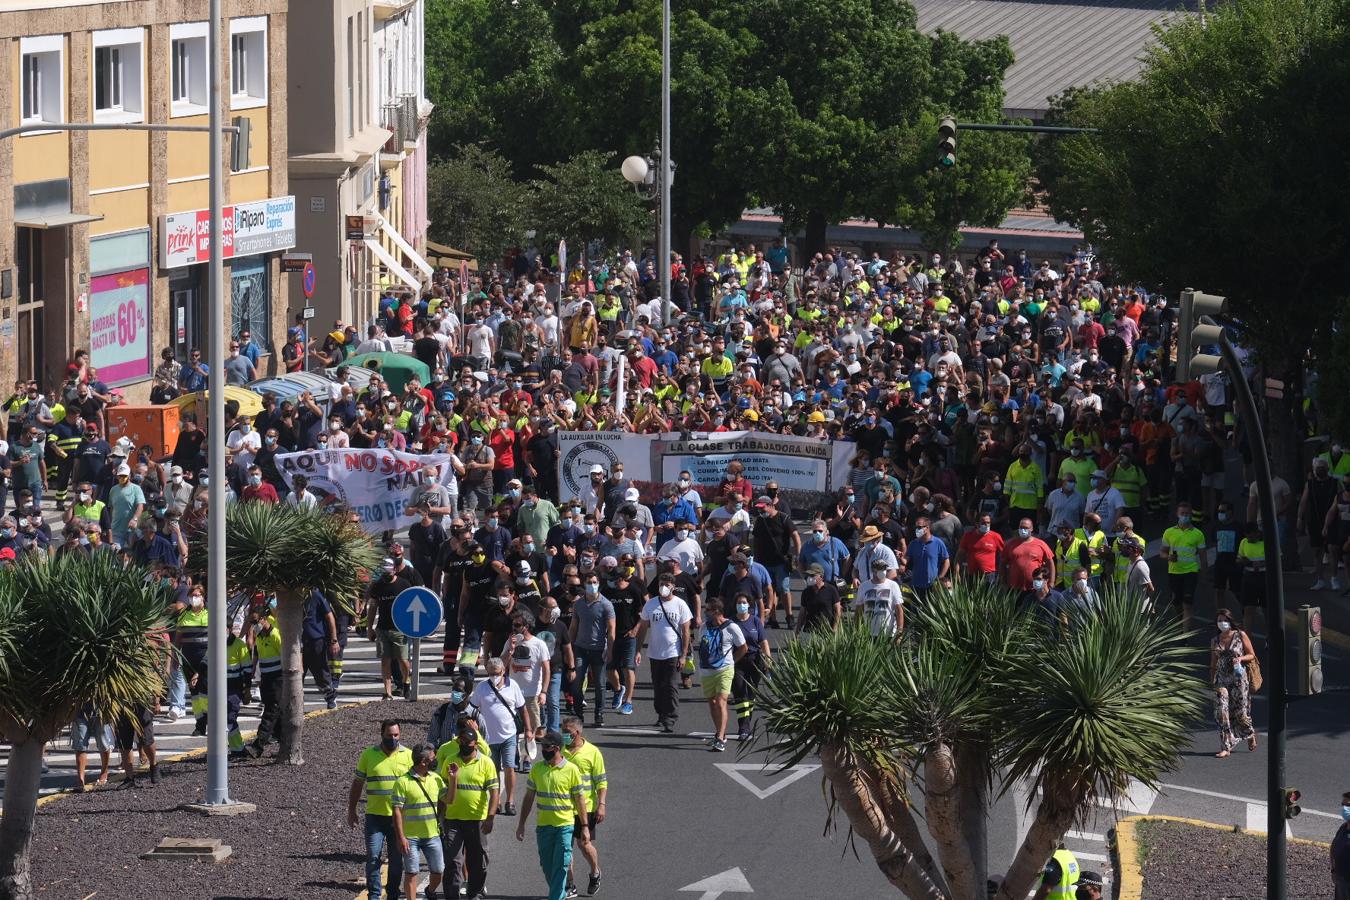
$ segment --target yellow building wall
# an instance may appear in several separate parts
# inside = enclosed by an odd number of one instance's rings
[[[70,178],[70,160],[68,136],[64,133],[23,135],[10,139],[7,143],[14,148],[14,182],[19,183]]]
[[[184,212],[199,209],[206,209],[209,205],[209,194],[208,183],[206,179],[168,185],[166,210],[171,213]]]
[[[150,181],[149,134],[145,132],[125,131],[90,132],[88,139],[89,153],[89,186],[91,191],[117,187],[146,184]]]
[[[230,201],[233,204],[269,198],[269,173],[264,170],[234,175],[230,176]]]
[[[168,149],[167,156],[169,180],[207,175],[209,168],[209,135],[204,132],[172,132],[168,134]],[[184,125],[207,126],[210,118],[205,115],[171,118],[171,124]],[[191,207],[181,207],[171,204],[171,208],[175,210]],[[204,200],[199,206],[206,205]],[[173,184],[170,188],[172,197]]]
[[[149,224],[150,197],[148,188],[138,189],[90,196],[89,206],[91,214],[104,216],[103,220],[90,224],[90,237],[145,227]]]

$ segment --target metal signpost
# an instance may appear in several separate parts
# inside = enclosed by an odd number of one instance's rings
[[[418,586],[405,589],[398,594],[390,608],[395,628],[412,640],[411,655],[411,684],[408,700],[414,702],[419,699],[420,667],[420,644],[422,639],[431,636],[441,624],[443,608],[440,598],[430,589]]]

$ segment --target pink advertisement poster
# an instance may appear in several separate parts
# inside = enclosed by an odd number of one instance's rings
[[[151,376],[148,269],[142,269],[95,277],[90,284],[90,348],[92,364],[99,369],[99,379],[110,386],[143,380]]]

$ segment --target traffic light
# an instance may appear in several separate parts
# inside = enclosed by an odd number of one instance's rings
[[[235,116],[230,124],[238,130],[233,133],[233,139],[231,145],[230,170],[235,173],[247,170],[250,166],[251,122],[248,118],[241,116]]]
[[[956,164],[956,138],[957,124],[953,117],[948,116],[941,119],[939,125],[939,165],[950,168]]]
[[[1298,612],[1299,632],[1296,642],[1298,665],[1298,694],[1308,696],[1321,693],[1323,689],[1323,676],[1321,664],[1322,652],[1322,618],[1320,608],[1301,605]]]
[[[1206,316],[1218,316],[1226,311],[1227,302],[1224,296],[1207,294],[1188,289],[1181,294],[1176,380],[1182,383],[1190,382],[1192,376],[1217,372],[1221,366],[1221,357],[1209,354],[1192,354],[1192,347],[1218,344],[1223,332],[1219,326],[1202,324],[1201,319]]]
[[[1283,792],[1284,802],[1284,817],[1288,820],[1298,816],[1301,812],[1301,807],[1298,802],[1301,800],[1301,792],[1295,789],[1290,789],[1286,788]]]

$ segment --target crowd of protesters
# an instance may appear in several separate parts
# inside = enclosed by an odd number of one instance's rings
[[[1061,616],[1116,584],[1150,605],[1170,604],[1189,621],[1202,575],[1249,629],[1264,599],[1264,546],[1226,375],[1174,382],[1175,312],[1166,295],[1118,280],[1085,249],[1054,260],[1005,253],[995,240],[968,258],[831,251],[796,260],[784,242],[670,262],[671,298],[662,299],[659,261],[628,255],[560,270],[525,254],[468,278],[441,271],[424,291],[386,290],[374,322],[341,324],[309,343],[293,328],[282,353],[287,367],[332,372],[327,397],[265,398],[256,416],[228,409],[228,501],[328,506],[300,477],[283,479],[276,455],[297,450],[356,447],[451,455],[454,478],[423,487],[411,504],[419,519],[405,534],[383,534],[387,558],[353,617],[315,599],[307,613],[308,668],[333,704],[347,633],[363,629],[380,651],[386,699],[407,692],[409,647],[392,622],[391,602],[407,586],[428,585],[446,601],[442,672],[451,679],[451,702],[407,766],[454,775],[430,756],[467,728],[503,777],[483,815],[516,815],[515,772],[542,763],[558,768],[583,719],[633,715],[637,671],[647,656],[658,726],[672,733],[695,673],[714,717],[713,752],[750,735],[754,686],[771,656],[773,630],[829,628],[854,611],[879,633],[903,633],[906,608],[958,574],[1004,584],[1045,615]],[[108,439],[102,409],[113,397],[85,358],[72,365],[70,382],[48,396],[24,383],[6,405],[12,442],[3,455],[17,509],[0,521],[0,560],[25,552],[123,552],[180,582],[180,614],[193,609],[181,571],[188,535],[205,521],[207,436],[190,415],[169,460]],[[854,447],[845,483],[824,502],[752,480],[734,459],[717,483],[642,484],[620,466],[596,466],[580,492],[563,491],[557,473],[559,431],[703,432],[754,431],[846,442]],[[1350,458],[1336,441],[1316,462],[1301,500],[1276,488],[1282,516],[1297,502],[1300,527],[1318,551],[1316,590],[1342,588],[1338,567],[1350,536]],[[371,351],[407,351],[431,374],[394,389],[377,373],[357,383],[344,360]],[[168,349],[155,375],[155,400],[206,387],[200,353],[182,363]],[[244,332],[229,346],[228,377],[243,385],[257,372],[258,348]],[[65,522],[54,539],[39,511],[49,489]],[[171,703],[178,713],[200,673],[189,660]],[[576,833],[598,889],[599,860],[578,816]],[[374,859],[394,836],[392,811],[378,841],[366,833]],[[264,608],[245,625],[250,648],[268,616]],[[1245,721],[1246,689],[1221,714]],[[459,771],[482,769],[461,740]],[[549,866],[564,858],[553,835]],[[594,816],[597,784],[585,783]]]

